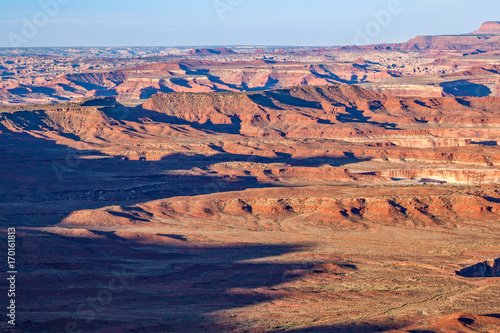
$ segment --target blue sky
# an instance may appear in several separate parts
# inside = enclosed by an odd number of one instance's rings
[[[467,33],[477,29],[482,22],[491,20],[500,21],[500,2],[495,0],[275,0],[21,0],[17,1],[2,1],[0,16],[0,47],[75,46],[194,46],[217,45],[288,45],[327,46],[361,43],[402,42],[419,35]],[[43,6],[57,1],[57,6]]]

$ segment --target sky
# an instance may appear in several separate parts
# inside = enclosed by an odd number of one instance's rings
[[[2,1],[0,13],[0,47],[139,46],[221,46],[225,45],[332,46],[406,41],[418,35],[460,34],[477,30],[483,21],[500,21],[500,2],[496,0],[268,0],[20,0],[16,1]]]

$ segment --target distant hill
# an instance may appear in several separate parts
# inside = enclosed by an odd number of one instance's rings
[[[236,52],[235,52],[229,48],[218,48],[216,49],[194,49],[189,52],[190,55],[225,55],[236,54]]]
[[[491,22],[487,22],[483,23],[481,27],[477,30],[472,33],[475,34],[500,34],[500,22],[498,21],[489,21]]]
[[[427,36],[418,36],[405,43],[368,45],[364,46],[348,46],[341,49],[345,50],[351,50],[355,49],[366,50],[395,50],[404,51],[427,50],[471,50],[490,51],[500,49],[500,22],[486,22],[482,24],[481,28],[469,34],[451,35]]]

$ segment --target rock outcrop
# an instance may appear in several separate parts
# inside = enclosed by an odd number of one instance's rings
[[[498,21],[489,21],[491,22],[487,22],[483,23],[481,27],[477,30],[472,33],[478,35],[483,34],[489,34],[500,35],[500,22]]]
[[[220,55],[224,55],[235,54],[235,52],[229,48],[227,48],[223,47],[225,48],[209,49],[194,49],[190,51],[190,55],[215,55],[213,54]]]
[[[482,277],[500,277],[500,258],[497,259],[486,261],[464,268],[456,272],[459,275],[465,277],[477,278]]]
[[[453,35],[429,36],[418,36],[405,43],[389,44],[383,44],[363,46],[355,46],[361,50],[385,50],[414,51],[439,50],[459,50],[457,51],[477,50],[486,51],[497,50],[500,42],[500,22],[484,22],[480,29],[469,34]],[[353,49],[348,47],[346,50]]]

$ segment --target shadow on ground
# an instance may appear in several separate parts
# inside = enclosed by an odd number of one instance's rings
[[[473,83],[466,80],[455,80],[457,81],[446,82],[439,84],[443,89],[444,93],[454,96],[458,97],[462,96],[481,97],[489,96],[492,92],[490,88],[484,85],[480,84]]]
[[[17,284],[19,288],[16,296],[19,332],[94,332],[99,329],[111,332],[133,332],[134,328],[142,328],[141,332],[224,332],[226,328],[217,323],[217,318],[212,316],[217,311],[244,307],[281,298],[283,294],[273,289],[274,286],[300,278],[298,274],[286,274],[297,267],[293,264],[270,262],[245,262],[249,260],[278,256],[302,250],[300,246],[250,244],[221,247],[197,247],[186,244],[158,245],[135,242],[118,236],[111,232],[98,232],[94,234],[100,238],[83,238],[62,236],[40,231],[18,229],[18,275]],[[168,243],[172,235],[157,235],[166,239]],[[1,281],[2,290],[7,287],[6,282]],[[257,288],[264,288],[267,292],[258,292]],[[6,306],[7,299],[2,299],[2,306]],[[310,264],[312,274],[314,265]],[[7,235],[1,232],[2,237]]]

